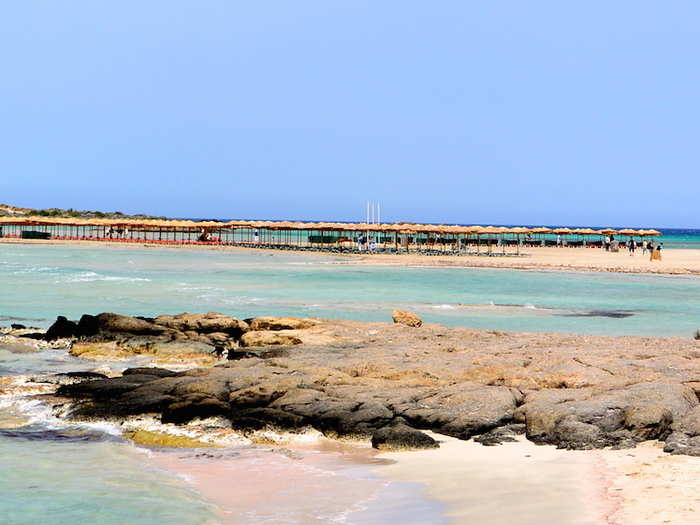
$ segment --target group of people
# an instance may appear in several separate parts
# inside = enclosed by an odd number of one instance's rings
[[[115,238],[127,238],[129,235],[129,231],[128,227],[123,228],[114,228],[110,226],[105,230],[106,237],[110,239]]]
[[[628,249],[631,257],[634,255],[637,248],[640,247],[642,251],[642,255],[644,255],[648,252],[650,255],[650,261],[661,260],[661,253],[663,246],[663,242],[656,245],[650,240],[646,241],[642,240],[638,245],[634,239],[630,239],[628,245]]]

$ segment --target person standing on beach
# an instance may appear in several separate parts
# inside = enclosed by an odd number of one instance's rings
[[[662,255],[661,255],[663,244],[664,243],[660,243],[656,248],[656,259],[660,261],[662,260]]]
[[[634,256],[636,248],[636,243],[634,239],[630,238],[628,245],[630,256]]]

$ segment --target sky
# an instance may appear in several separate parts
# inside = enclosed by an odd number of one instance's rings
[[[364,220],[366,200],[381,202],[383,220],[446,223],[676,227],[700,227],[698,205],[700,138],[699,3],[691,1],[522,1],[302,0],[251,2],[202,0],[24,1],[4,4],[0,27],[0,203],[39,208],[56,207],[205,218]]]

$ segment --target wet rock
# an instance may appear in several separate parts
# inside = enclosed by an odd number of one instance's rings
[[[23,330],[27,328],[25,325],[16,323],[13,323],[9,326],[14,330]]]
[[[209,448],[215,446],[191,437],[168,434],[143,430],[136,430],[138,431],[124,433],[125,437],[140,445],[155,448]]]
[[[262,316],[251,319],[250,323],[250,329],[254,331],[269,331],[292,330],[299,330],[311,328],[316,325],[316,322],[310,319],[279,317]]]
[[[176,377],[182,374],[164,368],[154,367],[137,367],[135,368],[129,368],[124,370],[122,374],[123,376],[134,375],[149,375],[159,377],[161,378],[166,377]]]
[[[278,345],[295,345],[302,344],[302,340],[295,336],[265,331],[249,331],[241,336],[240,345],[243,347],[267,346]]]
[[[398,310],[394,310],[392,313],[392,318],[395,323],[402,324],[406,326],[413,327],[418,327],[422,326],[422,319],[415,314],[411,312]]]
[[[398,424],[388,425],[376,431],[372,435],[371,441],[373,447],[382,450],[428,449],[439,447],[439,443],[430,436],[403,423],[396,423]]]
[[[78,325],[73,321],[68,320],[65,316],[58,316],[56,320],[43,336],[48,341],[65,338],[71,338],[78,335]]]
[[[133,390],[144,383],[157,379],[156,376],[151,375],[131,374],[133,375],[111,378],[85,381],[68,385],[60,386],[56,393],[60,396],[64,396],[81,398],[82,397],[105,398],[117,396],[123,393]]]

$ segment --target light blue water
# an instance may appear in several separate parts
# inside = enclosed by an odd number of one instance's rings
[[[86,523],[113,524],[139,524],[148,525],[156,523],[201,524],[209,520],[213,523],[217,516],[213,506],[207,505],[183,480],[148,466],[146,459],[135,447],[112,441],[57,440],[17,438],[22,434],[31,436],[30,430],[16,431],[10,438],[0,428],[0,522],[7,525]]]
[[[233,252],[155,248],[132,248],[19,245],[0,245],[0,324],[9,324],[13,318],[25,324],[47,326],[59,313],[77,319],[81,314],[111,311],[137,315],[152,315],[166,313],[216,311],[244,318],[263,314],[329,317],[388,321],[393,308],[416,310],[426,321],[485,329],[623,335],[689,336],[700,327],[700,279],[689,277],[587,273],[542,272],[453,268],[416,268],[339,264],[340,259],[287,253],[270,255],[257,252]]]

